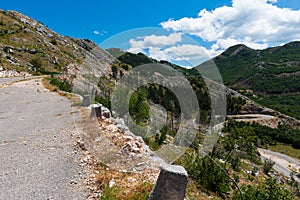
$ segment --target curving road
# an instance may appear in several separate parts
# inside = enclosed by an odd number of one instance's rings
[[[273,167],[276,171],[287,177],[289,177],[292,171],[297,171],[295,172],[300,173],[300,162],[297,160],[286,155],[276,152],[264,149],[258,148],[259,153],[260,153],[262,158],[265,160],[265,159],[269,159],[275,162],[274,166]],[[299,178],[296,176],[294,176],[295,180],[300,183],[300,178]]]
[[[41,76],[28,76],[24,77],[12,77],[4,78],[0,78],[0,85],[3,84],[13,83],[19,81],[29,80],[32,79],[41,78]]]
[[[70,184],[70,181],[77,175],[80,170],[76,160],[73,147],[73,142],[70,136],[70,132],[74,129],[74,123],[70,100],[44,89],[40,79],[18,82],[0,89],[0,200],[12,199],[39,199],[43,200],[50,199],[86,199],[87,195],[83,186],[78,181],[78,184]],[[0,79],[4,83],[17,80],[15,78]]]
[[[275,117],[270,115],[258,114],[245,114],[241,115],[229,115],[226,117],[234,119],[236,121],[242,122],[240,121],[247,122],[253,122],[265,120],[271,119],[275,119]]]

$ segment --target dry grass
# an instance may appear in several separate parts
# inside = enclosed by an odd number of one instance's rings
[[[46,78],[44,78],[43,77],[42,82],[45,88],[52,92],[56,92],[60,90],[59,89],[58,87],[51,84],[50,85],[50,81]]]
[[[279,144],[275,146],[268,146],[268,149],[290,156],[296,159],[300,159],[300,149],[294,149],[291,145]]]
[[[147,182],[147,177],[145,176],[145,172],[141,173],[129,173],[121,172],[109,168],[103,164],[97,164],[96,168],[99,173],[96,176],[96,183],[99,188],[102,192],[102,195],[100,199],[105,200],[113,199],[132,200],[146,200],[152,189],[153,183]],[[113,180],[115,184],[111,187],[109,187],[109,183]]]
[[[212,193],[210,194],[209,194],[203,190],[202,192],[201,187],[202,186],[197,185],[197,183],[191,179],[190,179],[187,186],[186,195],[185,199],[188,200],[192,200],[207,199],[218,200],[222,198],[217,197],[217,195]]]
[[[70,93],[66,92],[60,90],[57,86],[50,84],[50,82],[47,78],[43,78],[42,81],[43,84],[45,88],[49,90],[51,92],[56,92],[61,96],[63,96],[71,100],[72,98],[73,100],[74,95]]]

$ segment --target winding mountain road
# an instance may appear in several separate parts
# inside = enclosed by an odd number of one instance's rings
[[[296,173],[300,173],[300,162],[297,160],[286,155],[276,152],[265,149],[258,148],[258,150],[264,160],[269,159],[273,161],[275,163],[273,167],[276,171],[287,177],[289,177],[292,171],[295,171]],[[295,175],[294,177],[296,181],[300,183],[300,178]]]
[[[32,79],[0,87],[0,200],[12,199],[39,199],[44,200],[49,199],[87,199],[87,193],[80,182],[73,183],[72,181],[78,173],[80,169],[76,161],[78,156],[74,152],[73,142],[70,134],[75,128],[74,117],[76,117],[72,111],[70,100],[51,92],[44,88],[41,79]],[[11,78],[7,79],[0,79],[0,85],[4,83],[14,82],[16,79]]]

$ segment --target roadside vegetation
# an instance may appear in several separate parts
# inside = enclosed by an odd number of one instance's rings
[[[299,185],[292,180],[285,183],[277,182],[272,169],[274,163],[269,160],[262,162],[259,154],[256,148],[261,147],[261,141],[272,144],[274,141],[264,140],[266,139],[256,132],[266,128],[256,124],[251,124],[229,121],[223,130],[224,136],[219,138],[219,140],[210,154],[205,156],[200,156],[201,147],[193,145],[189,149],[176,163],[184,166],[188,172],[193,184],[189,189],[197,187],[199,191],[204,191],[209,196],[217,196],[222,199],[246,200],[251,199],[290,200],[299,198]]]

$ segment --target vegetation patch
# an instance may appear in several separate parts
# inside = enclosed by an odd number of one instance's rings
[[[291,146],[292,145],[282,144],[278,144],[274,146],[268,145],[270,146],[266,146],[266,148],[271,150],[274,151],[287,155],[300,160],[300,149],[296,149]]]
[[[113,200],[117,199],[128,200],[147,200],[154,184],[147,182],[147,179],[143,173],[123,173],[116,170],[111,169],[103,164],[98,164],[97,169],[100,172],[96,176],[96,182],[97,186],[101,189],[102,193],[100,200]]]

